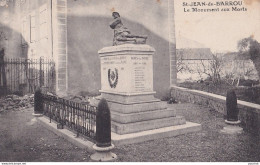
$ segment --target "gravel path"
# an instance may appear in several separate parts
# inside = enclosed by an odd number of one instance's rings
[[[171,161],[178,162],[185,161],[189,162],[198,161],[203,162],[216,161],[220,162],[223,161],[227,162],[231,161],[260,162],[260,148],[259,139],[260,138],[248,133],[243,133],[239,135],[228,135],[220,133],[220,130],[224,127],[223,115],[208,108],[192,104],[186,103],[184,104],[178,104],[168,105],[177,108],[177,114],[185,116],[186,120],[202,124],[202,131],[195,133],[190,133],[185,135],[181,135],[176,137],[160,139],[141,143],[116,147],[116,148],[112,151],[118,155],[118,161],[129,161],[133,162],[140,161]],[[32,109],[27,109],[20,111],[12,111],[0,113],[0,162],[10,161],[27,162],[32,162],[45,161],[49,162],[78,161],[90,161],[90,153],[85,150],[76,147],[71,144],[62,138],[49,131],[36,122],[32,115]]]

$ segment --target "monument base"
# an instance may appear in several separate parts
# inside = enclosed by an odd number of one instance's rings
[[[101,96],[97,97],[97,100],[101,100],[101,98],[105,98],[107,101],[110,108],[111,116],[111,131],[117,134],[121,135],[156,129],[158,129],[166,127],[186,124],[185,118],[181,116],[176,116],[175,110],[167,108],[167,103],[163,102],[158,99],[154,98],[154,96],[150,94],[141,94],[129,96],[107,93],[101,93]]]

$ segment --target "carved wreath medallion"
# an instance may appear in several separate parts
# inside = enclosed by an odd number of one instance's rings
[[[108,69],[108,78],[109,84],[111,88],[116,88],[118,81],[118,70],[116,67],[114,70]]]

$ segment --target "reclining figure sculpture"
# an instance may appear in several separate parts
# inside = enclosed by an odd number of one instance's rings
[[[114,18],[114,19],[110,24],[110,26],[113,30],[114,28],[114,33],[113,46],[117,45],[126,44],[145,44],[146,42],[147,36],[136,35],[132,35],[129,29],[124,26],[121,20],[120,16],[118,12],[113,12],[112,15]]]

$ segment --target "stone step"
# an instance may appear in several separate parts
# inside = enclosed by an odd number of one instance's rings
[[[173,126],[150,130],[138,132],[136,133],[132,133],[121,135],[117,134],[113,132],[111,134],[112,143],[117,146],[122,145],[138,143],[146,141],[164,138],[167,138],[184,134],[193,132],[200,131],[201,129],[201,125],[196,123],[188,122],[185,123],[187,124]]]
[[[160,101],[160,99],[155,98],[153,94],[155,94],[155,92],[147,92],[149,93],[144,92],[132,94],[128,94],[112,93],[107,93],[103,91],[103,93],[100,89],[101,94],[102,95],[95,98],[99,99],[104,98],[109,102],[112,102],[124,104],[138,104],[149,102],[153,102]]]
[[[117,103],[112,102],[108,102],[109,107],[111,112],[117,112],[127,114],[142,112],[148,111],[159,110],[167,109],[167,104],[166,102],[158,101],[156,102],[151,102],[139,104],[132,104],[128,105]]]
[[[114,121],[111,122],[111,131],[121,135],[124,134],[132,133],[149,130],[156,129],[164,127],[172,126],[177,125],[181,125],[186,123],[185,118],[182,116],[177,116],[175,117],[171,117],[160,119],[151,120],[139,122],[122,124]]]
[[[166,118],[168,117],[172,117],[176,116],[176,113],[174,109],[172,109],[166,108],[168,109],[158,110],[152,110],[143,112],[139,112],[135,113],[125,114],[113,111],[111,111],[111,120],[120,123],[130,123],[144,121],[156,119]]]

